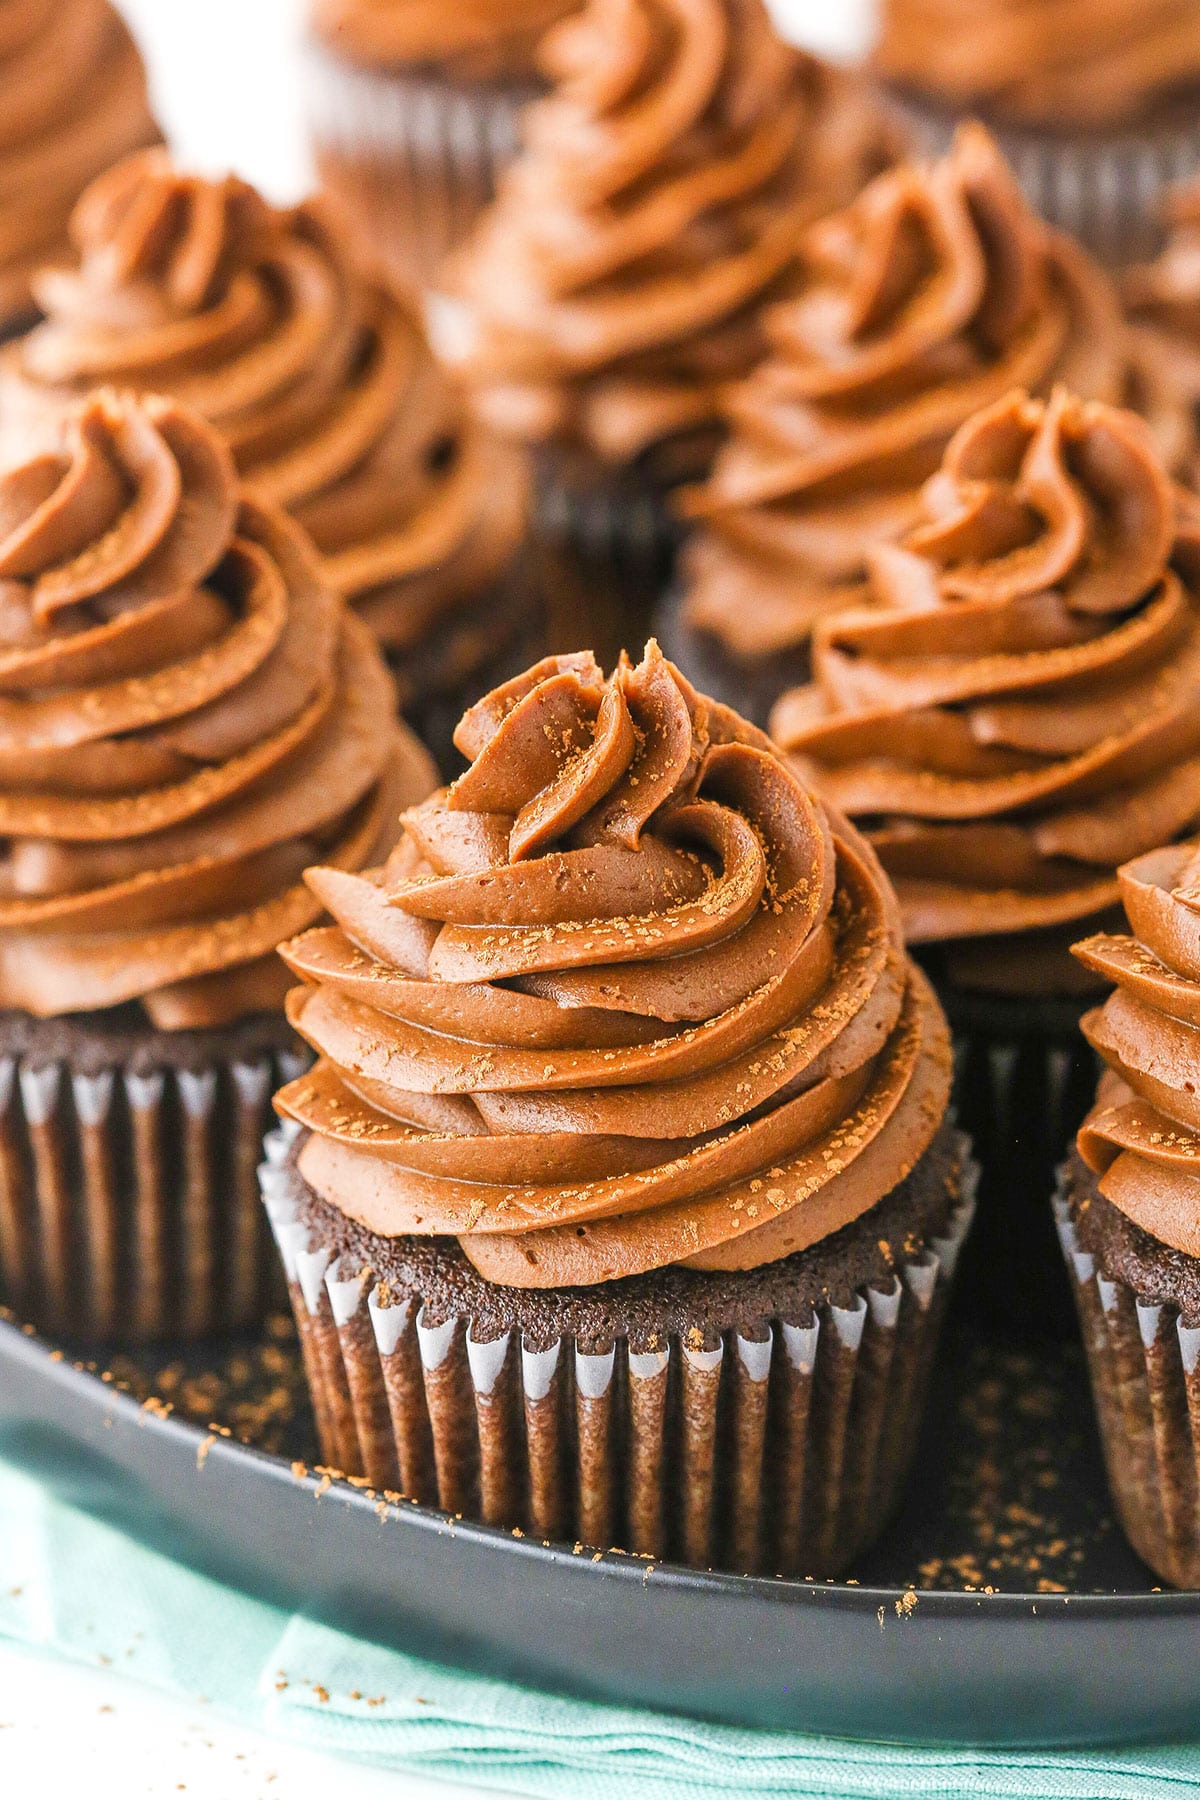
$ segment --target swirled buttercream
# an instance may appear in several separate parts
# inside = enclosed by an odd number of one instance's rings
[[[127,159],[91,186],[71,220],[77,262],[41,272],[34,285],[47,319],[6,354],[0,388],[7,440],[22,439],[69,397],[103,382],[176,397],[215,424],[231,447],[239,470],[257,494],[286,508],[313,536],[328,580],[349,599],[388,649],[404,658],[481,596],[505,572],[524,533],[529,484],[523,456],[476,425],[432,357],[415,312],[359,271],[339,230],[316,204],[276,210],[238,178],[208,179],[179,172],[162,150]]]
[[[857,85],[786,46],[773,31],[761,0],[593,0],[546,35],[541,55],[554,89],[525,112],[523,152],[502,179],[497,200],[457,262],[455,328],[446,334],[446,352],[462,364],[484,415],[519,439],[580,441],[613,465],[627,462],[652,447],[714,430],[720,383],[747,372],[762,350],[757,311],[791,261],[799,228],[855,191],[879,151],[878,134]]]
[[[885,0],[876,62],[881,71],[904,86],[999,120],[1062,129],[1111,125],[1144,117],[1157,102],[1193,89],[1200,80],[1200,14],[1191,0],[946,0]]]
[[[1103,1195],[1150,1235],[1191,1257],[1200,1257],[1200,851],[1194,842],[1155,849],[1119,870],[1120,887],[1131,935],[1099,933],[1074,946],[1074,953],[1094,975],[1117,985],[1108,1000],[1085,1017],[1082,1029],[1109,1067],[1078,1140],[1081,1155],[1098,1177]]]
[[[63,248],[71,209],[88,182],[117,158],[159,136],[148,106],[144,69],[132,39],[110,0],[0,0],[0,323],[12,323],[33,310],[30,279],[37,266]]]
[[[536,45],[545,30],[576,7],[577,0],[471,0],[450,6],[443,0],[311,0],[310,27],[313,37],[332,53],[369,68],[435,67],[467,81],[529,76],[534,69]]]
[[[898,889],[908,937],[916,943],[1022,932],[1080,922],[1117,900],[1116,868],[1134,854],[1187,832],[1200,818],[1200,608],[1194,504],[1172,486],[1146,426],[1132,414],[1057,391],[1048,402],[1013,394],[963,426],[925,490],[926,520],[900,545],[877,548],[872,563],[876,605],[823,623],[813,642],[814,683],[784,697],[773,716],[776,733],[804,779],[866,827]]]
[[[971,415],[1019,387],[1046,394],[1060,380],[1084,397],[1146,407],[1171,466],[1181,463],[1193,440],[1190,417],[1166,380],[1153,380],[1154,360],[1135,357],[1111,282],[1073,241],[1043,224],[1029,208],[990,136],[978,125],[962,127],[948,156],[932,164],[906,163],[882,174],[844,211],[812,227],[803,239],[793,289],[765,313],[768,356],[725,402],[730,434],[708,483],[685,499],[685,510],[704,523],[687,552],[685,620],[748,663],[803,649],[818,618],[864,601],[870,548],[900,538],[920,522],[922,482],[935,472],[950,437]]]
[[[282,1002],[286,973],[273,954],[277,943],[316,918],[320,904],[300,878],[315,857],[347,870],[375,860],[394,839],[397,814],[432,786],[431,764],[411,734],[395,723],[391,682],[369,635],[320,579],[307,540],[279,511],[241,496],[230,455],[212,428],[173,402],[104,393],[69,412],[57,445],[0,475],[0,1005],[44,1017],[141,1002],[152,1023],[164,1029],[214,1025]]]
[[[307,879],[336,922],[297,938],[282,953],[305,984],[290,997],[289,1016],[320,1057],[314,1071],[277,1096],[279,1109],[310,1128],[298,1165],[315,1192],[377,1233],[454,1235],[486,1278],[515,1286],[587,1285],[681,1261],[703,1268],[749,1268],[804,1248],[861,1215],[893,1188],[929,1145],[947,1106],[949,1063],[946,1025],[924,979],[906,959],[891,888],[863,838],[809,796],[763,735],[695,693],[652,643],[643,661],[605,676],[589,654],[549,659],[478,703],[461,721],[457,742],[472,765],[456,783],[407,815],[403,841],[383,869],[360,877],[318,868]]]

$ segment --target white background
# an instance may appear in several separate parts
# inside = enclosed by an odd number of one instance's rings
[[[309,1800],[330,1793],[338,1800],[466,1800],[467,1790],[335,1764],[221,1722],[202,1704],[178,1704],[150,1694],[111,1670],[70,1668],[0,1643],[0,1792],[40,1800],[85,1793],[89,1800],[165,1800],[182,1792],[192,1800]],[[118,0],[142,42],[150,67],[157,112],[180,159],[210,171],[235,169],[282,203],[300,197],[309,179],[297,80],[296,41],[301,0]],[[788,33],[832,54],[851,55],[867,28],[871,0],[774,0],[774,9]]]

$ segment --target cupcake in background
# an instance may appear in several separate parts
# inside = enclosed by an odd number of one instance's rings
[[[1087,1038],[1109,1066],[1063,1175],[1055,1209],[1079,1311],[1111,1487],[1123,1528],[1137,1551],[1162,1578],[1185,1589],[1200,1586],[1200,1537],[1196,1443],[1200,1403],[1200,1015],[1200,850],[1194,842],[1155,849],[1118,872],[1129,930],[1093,935],[1073,948],[1084,967],[1116,989],[1083,1023]]]
[[[318,170],[324,186],[337,198],[364,244],[404,286],[421,291],[434,283],[446,256],[460,245],[494,194],[497,176],[516,152],[520,109],[544,88],[536,66],[536,46],[545,29],[572,10],[579,0],[469,0],[456,6],[444,0],[309,0],[306,99]]]
[[[1131,267],[1124,276],[1123,293],[1126,307],[1147,357],[1153,357],[1191,415],[1195,425],[1200,425],[1200,179],[1172,193],[1165,202],[1166,242],[1156,259]],[[1200,482],[1200,443],[1194,444],[1186,472],[1190,487]]]
[[[668,488],[706,473],[722,430],[718,397],[723,384],[747,373],[762,353],[761,307],[777,291],[803,225],[854,193],[884,157],[878,126],[857,83],[784,44],[759,0],[592,0],[547,35],[539,54],[554,88],[524,114],[523,149],[447,279],[453,294],[433,311],[435,344],[470,383],[479,412],[496,430],[539,451],[544,529],[557,541],[568,541],[588,569],[616,578],[629,597],[631,629],[643,627],[646,602],[660,587],[674,537],[661,499]]]
[[[807,679],[810,638],[819,620],[867,601],[871,550],[901,538],[921,522],[923,482],[936,471],[950,437],[973,414],[1019,387],[1046,395],[1059,380],[1081,395],[1145,411],[1171,468],[1181,468],[1194,450],[1194,421],[1151,348],[1130,337],[1111,281],[1075,242],[1037,219],[984,127],[960,127],[949,155],[934,163],[906,162],[878,176],[848,208],[812,226],[802,239],[787,294],[764,313],[767,357],[723,402],[730,434],[708,483],[682,498],[682,511],[698,522],[663,620],[664,640],[689,674],[763,724],[783,690]]]
[[[477,424],[431,355],[415,310],[362,272],[334,221],[317,204],[278,210],[237,178],[209,179],[179,171],[162,149],[129,158],[99,179],[81,199],[72,220],[73,262],[40,271],[33,283],[46,318],[0,360],[0,436],[9,447],[25,445],[68,399],[101,382],[176,396],[219,427],[253,491],[290,511],[316,542],[327,581],[339,589],[380,640],[393,667],[405,712],[442,753],[473,682],[508,656],[514,668],[546,647],[548,597],[526,542],[530,489],[526,455]]]
[[[925,520],[898,546],[878,547],[872,559],[874,605],[821,623],[813,641],[813,683],[784,697],[773,713],[773,729],[803,780],[865,828],[896,887],[908,939],[933,977],[955,1029],[962,1061],[959,1115],[976,1138],[985,1183],[979,1240],[998,1274],[989,1291],[1007,1321],[1044,1323],[1053,1299],[1038,1284],[1060,1266],[1035,1254],[1031,1232],[1045,1231],[1054,1167],[1087,1102],[1095,1077],[1076,1032],[1088,980],[1068,953],[1070,942],[1117,903],[1117,867],[1150,847],[1186,835],[1200,823],[1200,544],[1193,502],[1172,484],[1147,425],[1132,414],[1059,391],[1048,401],[1010,395],[963,426],[925,490]]]
[[[435,778],[428,755],[396,719],[391,681],[370,635],[324,582],[305,536],[282,514],[240,492],[231,456],[214,429],[175,402],[103,392],[61,419],[56,441],[0,475],[0,1218],[0,1294],[41,1328],[83,1339],[183,1338],[254,1324],[267,1297],[270,1270],[255,1177],[274,1084],[304,1064],[282,1008],[287,976],[274,948],[321,912],[301,873],[314,860],[352,871],[387,854],[402,809],[428,792]]]
[[[404,837],[383,869],[359,877],[317,868],[307,878],[335,921],[295,939],[283,953],[301,980],[288,1012],[320,1060],[275,1100],[288,1128],[270,1142],[263,1189],[289,1277],[326,1463],[427,1504],[549,1537],[742,1570],[828,1575],[843,1567],[886,1523],[910,1457],[948,1284],[970,1216],[971,1171],[963,1140],[948,1121],[950,1037],[930,986],[905,955],[893,893],[874,855],[853,827],[815,801],[760,732],[697,694],[652,643],[636,667],[624,658],[607,678],[589,653],[549,659],[479,701],[458,728],[468,772],[406,816]]]
[[[882,0],[881,32],[873,60],[902,126],[933,154],[945,149],[958,119],[975,114],[992,127],[1032,204],[1045,218],[1078,236],[1099,258],[1116,267],[1152,252],[1158,243],[1160,202],[1167,187],[1200,171],[1200,10],[1189,0],[1040,0]]]
[[[20,329],[37,316],[30,279],[39,266],[64,250],[71,209],[87,184],[117,158],[160,137],[149,107],[144,69],[133,39],[110,0],[1,0],[0,17],[0,336]]]

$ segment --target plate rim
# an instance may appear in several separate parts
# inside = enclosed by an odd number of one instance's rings
[[[387,1498],[383,1492],[318,1464],[305,1465],[303,1475],[284,1457],[146,1405],[113,1381],[103,1381],[100,1362],[52,1346],[31,1327],[0,1311],[0,1363],[17,1360],[52,1387],[64,1388],[93,1406],[103,1397],[105,1412],[118,1412],[125,1423],[188,1443],[197,1459],[218,1456],[252,1461],[271,1479],[377,1517],[381,1501],[390,1508],[389,1522],[401,1522],[414,1531],[467,1540],[479,1550],[554,1568],[595,1569],[598,1575],[648,1585],[650,1580],[687,1592],[751,1593],[761,1601],[872,1615],[904,1608],[905,1596],[915,1594],[920,1602],[907,1608],[910,1625],[988,1614],[1000,1619],[1044,1622],[1053,1613],[1081,1615],[1094,1622],[1143,1616],[1200,1617],[1200,1591],[1153,1587],[1144,1591],[1039,1593],[997,1589],[932,1589],[703,1570],[614,1548],[601,1549],[538,1539],[522,1531],[487,1524],[425,1506],[402,1495]]]

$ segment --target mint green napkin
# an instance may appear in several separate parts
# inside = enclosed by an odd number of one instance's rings
[[[860,1800],[897,1796],[1031,1800],[1135,1800],[1169,1793],[1200,1794],[1200,1745],[1098,1752],[998,1754],[849,1743],[790,1734],[755,1733],[546,1696],[462,1673],[359,1641],[224,1588],[137,1542],[97,1515],[104,1502],[81,1469],[69,1474],[70,1498],[12,1465],[0,1461],[0,1634],[87,1663],[106,1662],[170,1694],[207,1701],[239,1720],[357,1761],[524,1794],[578,1800],[720,1800],[754,1794]]]

